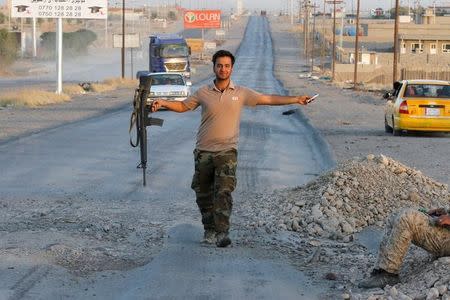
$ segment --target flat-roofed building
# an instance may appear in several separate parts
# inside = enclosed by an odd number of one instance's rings
[[[400,54],[415,54],[424,53],[432,55],[437,55],[442,54],[450,56],[450,35],[433,35],[435,36],[427,35],[401,34],[399,36],[400,50]]]

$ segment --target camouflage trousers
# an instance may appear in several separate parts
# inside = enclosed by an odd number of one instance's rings
[[[194,149],[195,171],[193,178],[191,187],[196,193],[196,201],[202,216],[202,220],[205,230],[214,230],[217,232],[229,232],[229,221],[232,209],[232,193],[236,186],[237,150],[232,149],[216,152],[211,152]]]
[[[442,227],[435,226],[430,223],[430,218],[428,215],[413,209],[405,209],[391,216],[387,221],[385,234],[380,246],[376,268],[380,268],[391,273],[398,273],[400,269],[401,265],[411,243],[426,250],[437,257],[450,256],[450,230]]]

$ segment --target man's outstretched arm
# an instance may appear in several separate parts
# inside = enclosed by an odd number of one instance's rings
[[[281,105],[296,104],[305,105],[307,104],[307,100],[311,98],[311,97],[306,95],[298,96],[291,96],[269,95],[262,95],[257,98],[257,105]]]
[[[443,215],[439,216],[436,222],[436,225],[443,227],[450,227],[450,215],[446,214],[448,215]]]
[[[161,108],[165,108],[172,111],[176,112],[181,113],[185,112],[189,110],[183,103],[183,102],[178,101],[158,100],[154,100],[151,106],[151,112],[155,112]]]

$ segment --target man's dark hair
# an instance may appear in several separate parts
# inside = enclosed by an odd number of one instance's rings
[[[230,57],[232,63],[232,67],[233,66],[235,62],[235,58],[232,53],[226,50],[219,50],[213,55],[212,60],[214,66],[215,66],[216,60],[220,57]]]

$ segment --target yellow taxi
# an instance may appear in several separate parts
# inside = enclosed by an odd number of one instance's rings
[[[401,135],[403,131],[439,131],[450,132],[450,82],[437,80],[405,80],[394,83],[394,93],[386,93],[384,97],[388,100],[385,109],[385,128],[386,132],[393,133],[393,135]]]

